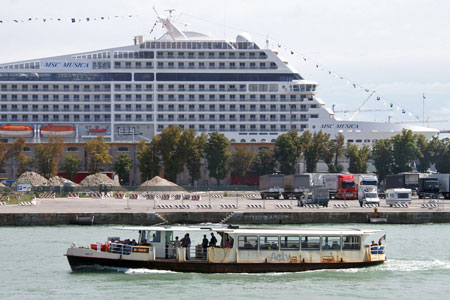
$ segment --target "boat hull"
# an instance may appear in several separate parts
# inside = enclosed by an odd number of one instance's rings
[[[94,257],[85,257],[81,256],[67,255],[69,263],[73,271],[79,271],[89,269],[97,269],[102,267],[125,268],[142,268],[156,270],[162,270],[180,272],[211,273],[262,273],[285,272],[299,272],[326,269],[335,269],[358,268],[373,266],[381,264],[385,261],[359,262],[345,262],[323,263],[215,263],[198,260],[180,262],[173,260],[141,261],[120,259],[110,259]]]

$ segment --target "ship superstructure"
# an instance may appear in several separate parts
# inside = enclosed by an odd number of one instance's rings
[[[181,30],[170,18],[159,17],[167,32],[158,40],[144,41],[141,36],[136,36],[134,45],[75,54],[9,63],[0,65],[0,136],[5,142],[20,136],[27,138],[29,142],[41,142],[52,136],[60,136],[71,142],[81,142],[101,134],[112,142],[132,142],[142,139],[149,140],[165,128],[175,125],[207,133],[217,131],[223,133],[233,142],[272,142],[281,134],[293,128],[300,132],[307,130],[329,132],[332,139],[338,133],[343,133],[347,141],[363,144],[370,144],[379,139],[391,137],[406,128],[430,137],[437,134],[438,130],[416,126],[373,122],[339,121],[316,95],[318,82],[306,80],[290,66],[276,51],[261,48],[246,34],[239,34],[234,41],[218,40],[201,33]]]

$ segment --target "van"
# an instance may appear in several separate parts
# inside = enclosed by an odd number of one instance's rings
[[[393,189],[388,189],[385,191],[386,199],[386,204],[390,206],[391,207],[395,204],[406,204],[410,205],[412,202],[412,191],[411,189],[399,188],[391,188]]]

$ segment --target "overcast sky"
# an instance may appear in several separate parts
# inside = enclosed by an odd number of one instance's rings
[[[0,22],[0,63],[129,45],[135,35],[144,35],[147,40],[160,36],[163,32],[159,25],[150,37],[149,31],[157,18],[151,7],[155,6],[161,14],[166,14],[165,9],[175,9],[180,23],[187,24],[190,30],[207,33],[217,38],[234,39],[239,32],[247,32],[264,48],[267,35],[272,40],[295,53],[282,53],[304,78],[319,81],[318,95],[329,107],[336,103],[336,110],[356,109],[369,94],[344,81],[329,75],[331,71],[369,89],[374,90],[385,99],[412,113],[412,118],[398,110],[361,113],[357,119],[386,122],[391,115],[393,121],[414,121],[416,115],[422,117],[422,93],[426,96],[425,116],[431,120],[448,120],[450,113],[450,2],[443,0],[411,0],[407,1],[389,0],[341,0],[261,1],[231,0],[211,1],[165,0],[161,1],[133,0],[1,0]],[[389,109],[373,97],[364,108],[375,110]],[[450,129],[450,123],[433,123],[429,126],[441,129]],[[85,18],[91,18],[89,22],[69,22],[70,18]],[[48,18],[65,18],[61,22],[49,21]],[[100,22],[91,19],[112,16]],[[316,68],[316,62],[325,67],[325,71]],[[340,118],[348,118],[353,113],[341,114]],[[40,18],[30,23],[27,18]]]

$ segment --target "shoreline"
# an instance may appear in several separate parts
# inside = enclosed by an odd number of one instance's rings
[[[130,225],[181,224],[215,223],[255,225],[264,224],[322,224],[369,223],[369,218],[373,217],[373,211],[358,212],[354,211],[309,211],[220,211],[188,211],[114,212],[101,212],[81,213],[77,212],[35,213],[31,212],[13,213],[0,213],[0,226],[46,226],[69,225],[86,225],[92,220],[94,225]],[[379,211],[381,218],[386,218],[388,224],[415,224],[438,223],[450,223],[450,211],[384,211]]]

